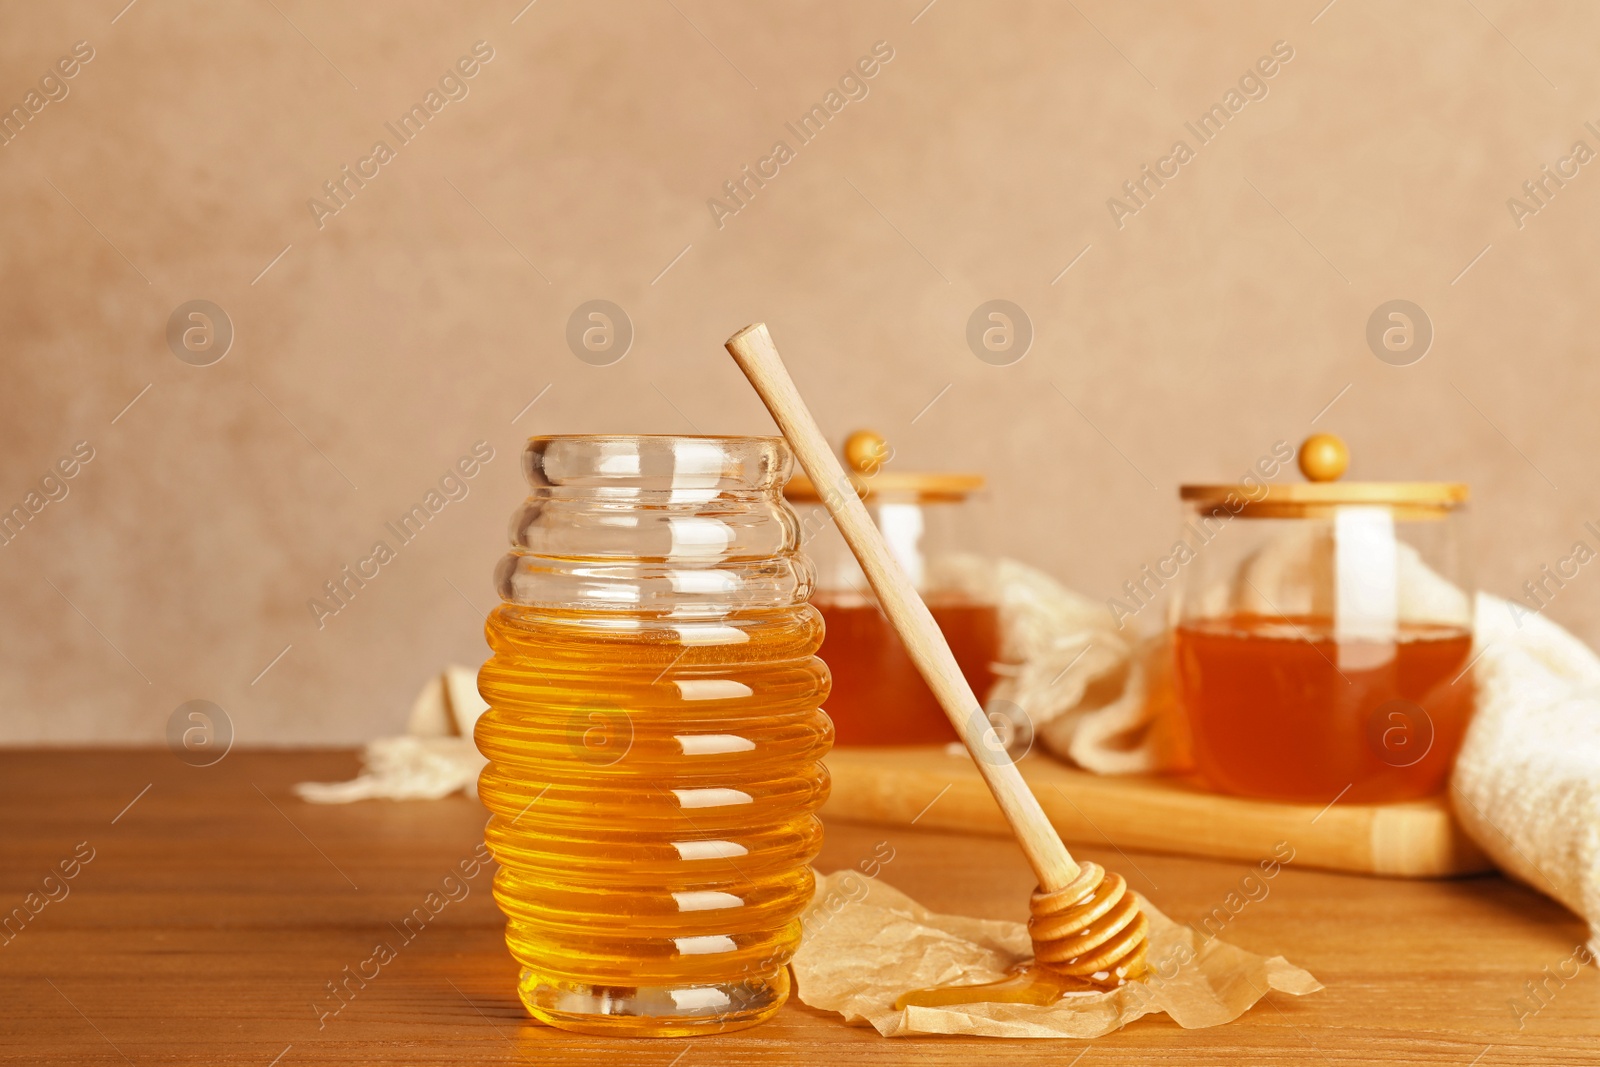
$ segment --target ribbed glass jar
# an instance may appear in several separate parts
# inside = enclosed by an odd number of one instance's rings
[[[799,551],[799,526],[781,495],[791,458],[783,439],[758,437],[557,436],[531,438],[523,457],[531,494],[512,519],[512,548],[496,572],[502,602],[486,623],[493,656],[479,672],[479,689],[490,708],[477,723],[476,744],[490,762],[480,777],[480,795],[491,812],[485,839],[500,865],[494,893],[507,918],[507,945],[522,967],[518,993],[532,1016],[559,1027],[599,1034],[682,1036],[745,1028],[774,1014],[788,994],[787,962],[799,944],[799,915],[814,891],[809,863],[821,845],[821,826],[814,813],[827,797],[829,777],[819,761],[832,743],[832,727],[820,707],[830,689],[827,669],[814,655],[824,634],[820,615],[806,603],[813,584],[812,568]]]

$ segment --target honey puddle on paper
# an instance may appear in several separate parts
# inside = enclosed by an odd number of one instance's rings
[[[911,991],[897,998],[894,1005],[897,1011],[909,1006],[937,1007],[976,1003],[1013,1003],[1047,1006],[1071,994],[1104,992],[1127,983],[1123,978],[1104,983],[1062,974],[1031,961],[1017,967],[1009,977],[997,982],[960,986],[939,986]]]

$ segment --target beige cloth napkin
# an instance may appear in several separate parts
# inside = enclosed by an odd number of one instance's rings
[[[405,735],[375,740],[363,748],[363,772],[352,781],[331,783],[300,783],[294,791],[305,800],[316,803],[343,803],[371,799],[437,799],[461,791],[475,797],[477,776],[487,761],[474,746],[472,735],[477,718],[488,707],[476,690],[476,672],[453,664],[427,682],[415,699]]]

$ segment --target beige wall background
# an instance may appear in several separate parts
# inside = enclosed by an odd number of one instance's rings
[[[1004,3],[957,0],[746,5],[692,0],[338,4],[291,0],[100,0],[0,7],[0,102],[9,110],[81,40],[95,55],[0,153],[1,507],[17,504],[85,440],[94,456],[0,553],[0,741],[158,743],[175,706],[200,697],[227,709],[241,744],[350,742],[401,729],[413,692],[444,662],[479,663],[492,571],[522,489],[517,456],[523,437],[540,432],[770,432],[770,424],[719,343],[748,320],[767,320],[831,435],[870,425],[892,437],[904,468],[984,471],[989,544],[1102,599],[1172,542],[1179,482],[1235,478],[1276,441],[1336,429],[1352,444],[1352,477],[1471,481],[1480,584],[1505,595],[1568,552],[1598,518],[1594,258],[1600,164],[1584,165],[1518,226],[1506,201],[1584,142],[1600,151],[1600,9],[1574,2]],[[306,603],[481,440],[495,458],[322,629]],[[1435,330],[1428,355],[1408,367],[1381,363],[1364,338],[1374,308],[1402,297],[1423,307]],[[604,367],[575,358],[564,338],[573,309],[595,298],[622,306],[636,331],[626,358]],[[1023,307],[1036,335],[1024,359],[1004,367],[978,360],[964,338],[974,308],[997,297]],[[166,340],[168,316],[194,298],[223,307],[235,331],[227,357],[207,367],[180,362]],[[385,130],[481,40],[494,54],[408,145]],[[1208,145],[1185,130],[1281,40],[1294,54]],[[808,145],[786,130],[878,43],[894,54]],[[1182,138],[1195,156],[1119,228],[1106,201]],[[794,157],[721,226],[706,202],[782,139]],[[306,203],[383,139],[395,155],[319,227]],[[1600,642],[1600,572],[1586,569],[1550,605],[1550,616]]]

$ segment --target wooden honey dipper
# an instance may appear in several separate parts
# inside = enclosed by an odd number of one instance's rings
[[[888,618],[974,760],[1032,867],[1040,885],[1031,897],[1029,930],[1038,964],[1058,973],[1104,984],[1135,978],[1144,974],[1148,923],[1120,874],[1108,874],[1098,863],[1076,863],[1007,754],[985,742],[992,727],[928,608],[897,563],[793,383],[764,323],[755,323],[735,333],[725,344],[780,428],[870,582]]]

